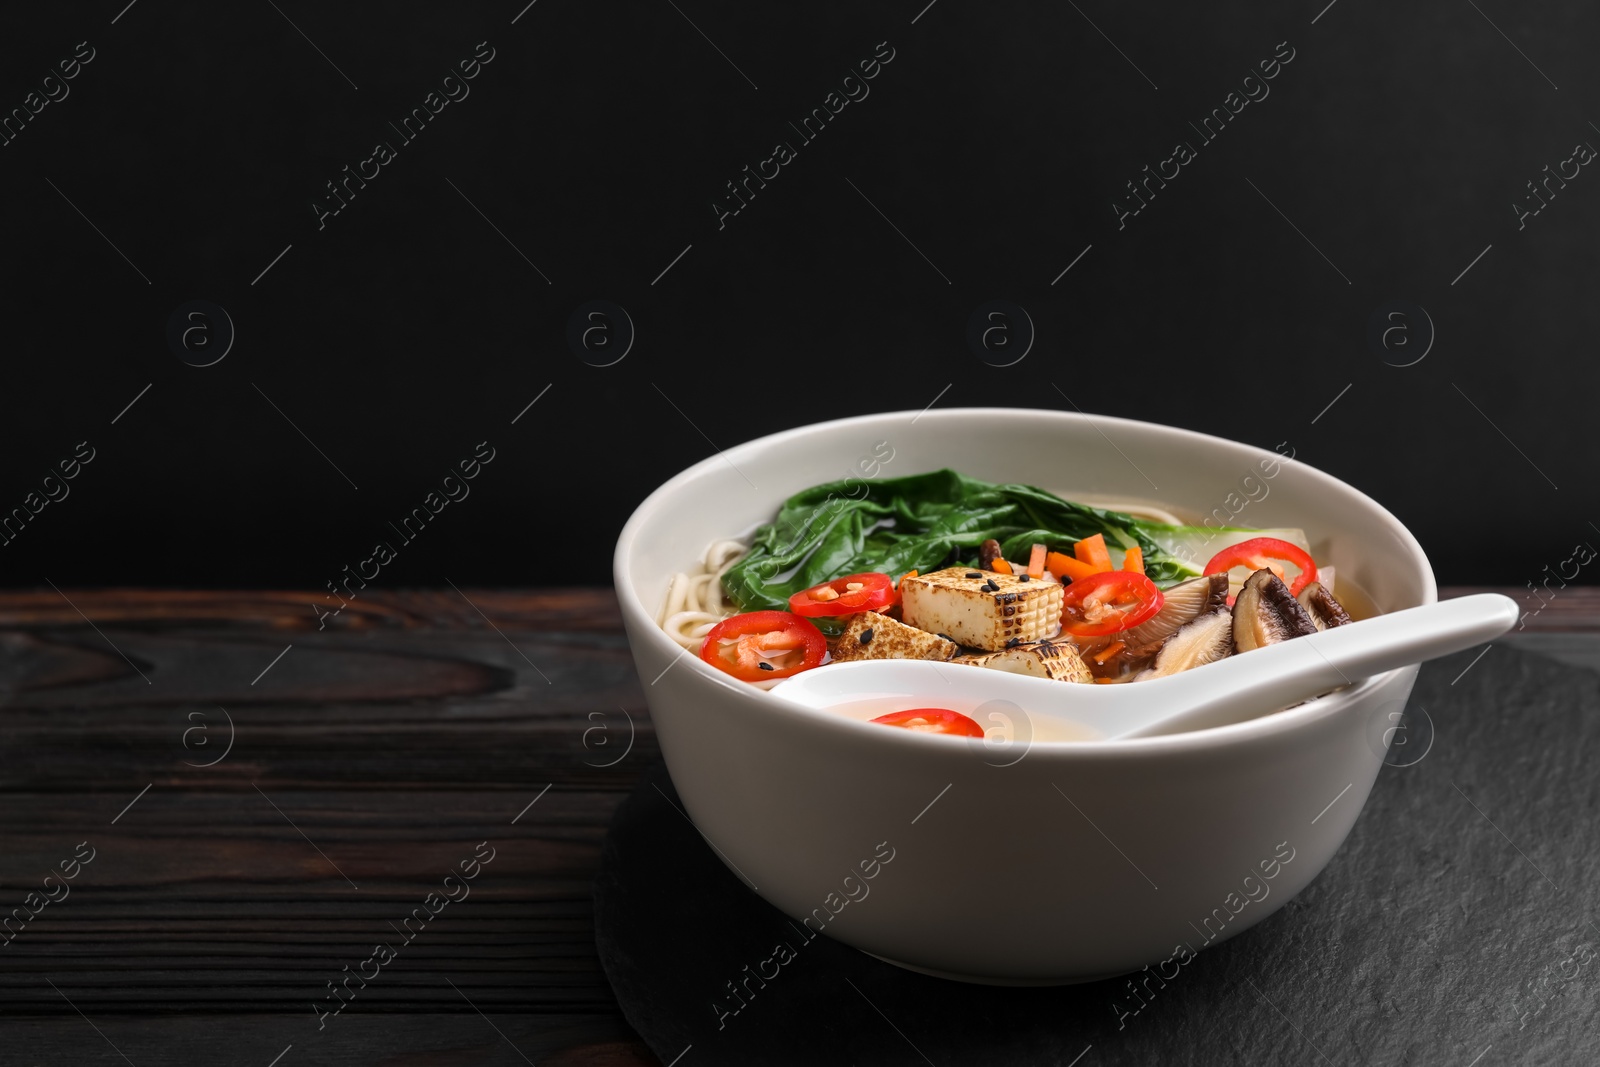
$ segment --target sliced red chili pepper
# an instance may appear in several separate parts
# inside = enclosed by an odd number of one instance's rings
[[[778,611],[759,611],[734,616],[719,622],[708,633],[700,653],[702,659],[738,679],[752,682],[785,678],[820,665],[827,651],[826,639],[814,624],[794,614]]]
[[[1145,575],[1129,571],[1106,571],[1076,579],[1064,589],[1062,623],[1067,633],[1081,637],[1096,637],[1119,632],[1148,620],[1160,610],[1164,602],[1162,591]]]
[[[790,610],[805,617],[820,617],[846,615],[872,610],[876,611],[896,603],[897,593],[890,575],[874,572],[867,572],[836,578],[790,596]]]
[[[1272,570],[1281,579],[1287,580],[1282,567],[1275,564],[1275,560],[1294,564],[1300,571],[1290,585],[1290,593],[1296,595],[1319,576],[1312,556],[1291,542],[1271,537],[1260,537],[1241,542],[1223,549],[1214,556],[1204,569],[1204,575],[1226,572],[1241,567],[1253,572],[1264,568]]]
[[[984,736],[983,728],[972,718],[952,710],[939,708],[917,708],[888,714],[874,718],[871,722],[925,732],[980,738]]]

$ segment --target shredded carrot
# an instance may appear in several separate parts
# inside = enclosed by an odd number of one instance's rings
[[[1030,558],[1027,569],[1028,575],[1032,578],[1037,579],[1042,578],[1045,568],[1047,550],[1044,544],[1034,543],[1031,548]]]
[[[1046,559],[1046,568],[1056,577],[1065,581],[1076,580],[1097,573],[1094,567],[1066,554],[1058,552],[1048,552]]]
[[[1077,559],[1094,567],[1095,572],[1108,572],[1114,569],[1102,534],[1097,533],[1089,538],[1076,542],[1074,546],[1074,553]]]
[[[992,563],[991,568],[994,572],[1005,574],[1012,574],[1013,570],[1009,562],[1002,558],[997,558]]]
[[[1116,641],[1097,653],[1092,657],[1096,663],[1103,665],[1106,661],[1126,647],[1124,642],[1120,641]]]
[[[1094,679],[1094,684],[1107,684],[1114,683],[1116,679],[1105,677],[1099,677]]]
[[[1127,549],[1123,562],[1122,571],[1144,574],[1144,566],[1141,546],[1136,545]]]
[[[919,572],[916,568],[899,577],[901,578],[895,583],[897,587],[908,578],[917,576]]]

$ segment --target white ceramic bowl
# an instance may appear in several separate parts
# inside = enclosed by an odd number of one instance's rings
[[[1412,534],[1375,501],[1326,473],[1252,446],[1159,425],[1051,411],[960,409],[874,415],[808,426],[753,441],[707,459],[667,482],[640,505],[621,534],[614,561],[616,591],[661,748],[687,813],[739,877],[795,921],[796,937],[816,931],[903,966],[967,981],[1028,985],[1083,981],[1153,966],[1170,977],[1192,952],[1241,932],[1279,908],[1319,874],[1348,834],[1380,769],[1389,728],[1413,686],[1415,666],[1364,680],[1345,690],[1250,722],[1178,735],[1114,742],[1034,742],[1020,758],[986,759],[983,748],[798,707],[730,678],[682,650],[654,624],[671,575],[692,565],[708,543],[770,520],[782,500],[803,488],[851,476],[891,477],[950,467],[984,480],[1036,484],[1068,497],[1139,499],[1198,514],[1237,512],[1236,525],[1302,527],[1319,562],[1335,564],[1339,589],[1361,588],[1382,612],[1432,602],[1437,592],[1429,563]]]

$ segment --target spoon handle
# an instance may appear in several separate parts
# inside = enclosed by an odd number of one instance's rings
[[[1239,654],[1200,669],[1129,687],[1134,688],[1168,685],[1183,689],[1184,712],[1134,723],[1114,736],[1131,737],[1171,733],[1242,721],[1277,710],[1342,685],[1484,643],[1506,632],[1518,619],[1517,603],[1504,595],[1484,593],[1405,609]]]

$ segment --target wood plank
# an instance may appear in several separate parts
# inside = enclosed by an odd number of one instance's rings
[[[590,926],[590,884],[614,797],[555,787],[524,812],[539,790],[509,791],[208,792],[153,788],[111,826],[110,819],[133,797],[9,793],[5,858],[0,863],[0,907],[16,908],[84,838],[94,851],[62,898],[16,929],[0,971],[0,1001],[7,1013],[69,1011],[43,979],[75,982],[98,1011],[294,1011],[326,995],[326,985],[371,956],[375,943],[390,943],[399,955],[361,995],[365,1007],[412,1011],[439,1003],[440,975],[446,973],[486,1009],[609,1008],[611,995],[595,959]]]
[[[101,627],[93,631],[62,599],[40,607],[35,596],[0,596],[0,619],[30,630],[0,630],[0,710],[11,748],[29,759],[0,758],[0,790],[137,789],[152,781],[191,788],[243,788],[250,782],[355,788],[448,787],[452,783],[511,788],[538,778],[622,789],[632,778],[626,770],[607,769],[632,744],[642,761],[657,751],[639,686],[609,592],[583,591],[525,594],[469,593],[501,630],[490,627],[458,597],[462,612],[434,594],[392,595],[394,627],[286,634],[277,629],[197,628],[188,606],[212,610],[224,594],[187,594],[177,606],[108,594],[68,593]],[[589,629],[548,630],[539,620],[546,604],[558,619],[585,612]],[[206,768],[226,747],[230,733],[235,742],[226,759]]]
[[[1577,586],[1542,588],[1538,594],[1527,588],[1484,586],[1447,586],[1440,589],[1441,599],[1483,592],[1501,593],[1518,601],[1523,614],[1515,632],[1600,632],[1600,586]]]
[[[353,1006],[318,1030],[318,1020],[308,1011],[290,1016],[239,1013],[205,1016],[173,1016],[98,1014],[7,1018],[4,1039],[6,1063],[185,1067],[209,1067],[216,1064],[285,1067],[525,1067],[531,1061],[542,1067],[661,1067],[661,1063],[615,1016],[575,1012],[542,1014],[489,1012],[486,1019],[457,997],[461,1013],[374,1013]],[[62,991],[80,1006],[79,989],[62,983]]]
[[[286,1013],[297,1020],[381,940],[401,945],[396,929],[483,840],[497,851],[463,900],[445,905],[363,992],[356,1013],[473,1012],[443,979],[448,977],[485,1012],[586,1013],[618,1056],[633,1048],[593,951],[589,887],[610,813],[658,751],[609,590],[501,591],[397,592],[360,600],[320,631],[306,593],[73,590],[0,595],[0,811],[0,915],[20,906],[81,840],[98,850],[62,900],[44,907],[0,955],[0,1015],[77,1017],[47,978],[90,1014],[188,1017],[230,1012]]]
[[[173,626],[188,622],[200,626],[299,632],[319,629],[319,610],[330,611],[340,606],[325,590],[183,590],[132,588],[101,589],[27,590],[0,592],[0,629],[28,629],[41,626],[84,626],[82,613],[100,624],[150,623]],[[482,628],[485,616],[496,625],[527,630],[620,632],[622,620],[611,588],[569,588],[440,590],[363,590],[323,627],[334,632],[359,631],[375,628]]]

